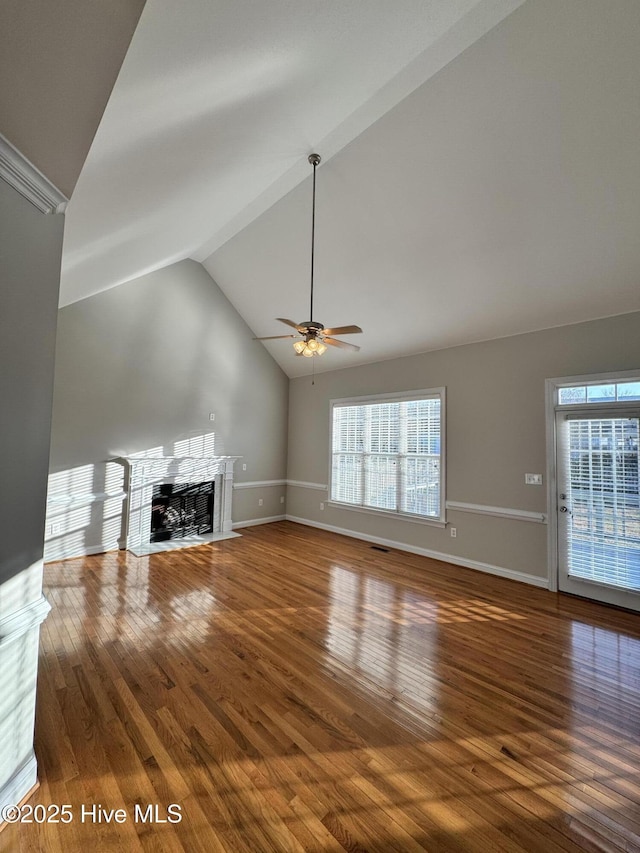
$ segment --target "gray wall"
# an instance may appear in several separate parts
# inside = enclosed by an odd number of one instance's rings
[[[64,217],[43,214],[0,179],[0,274],[2,301],[0,312],[0,447],[3,485],[0,493],[0,671],[2,675],[2,696],[0,700],[0,806],[20,802],[37,781],[37,766],[33,746],[39,626],[49,607],[42,598],[42,558],[53,378],[53,366]]]
[[[2,488],[0,492],[0,584],[42,558],[46,490],[53,381],[53,367],[64,218],[60,216],[42,214],[0,179],[0,275],[2,298],[0,313],[0,451],[2,458]]]
[[[332,398],[447,386],[447,499],[451,501],[546,513],[546,486],[525,486],[524,473],[546,473],[545,418],[545,378],[640,368],[640,312],[626,315],[316,375],[315,386],[308,377],[292,380],[290,390],[289,450],[288,477],[294,481],[328,484],[329,440],[329,402]],[[286,508],[289,516],[379,538],[541,578],[547,578],[546,525],[448,510],[447,520],[457,528],[457,539],[451,539],[450,530],[326,506],[323,512],[318,506],[328,498],[325,491],[289,486]]]
[[[252,340],[252,333],[202,266],[187,260],[64,308],[59,313],[51,452],[50,498],[47,531],[47,559],[115,547],[119,532],[115,526],[122,507],[116,496],[121,487],[116,468],[107,464],[109,459],[161,447],[165,455],[191,455],[176,449],[176,443],[206,441],[209,453],[243,456],[236,466],[236,482],[283,480],[286,476],[288,379],[260,343]],[[269,517],[285,512],[280,500],[285,488],[266,486],[235,491],[233,522]],[[75,504],[70,509],[66,502],[73,493]]]

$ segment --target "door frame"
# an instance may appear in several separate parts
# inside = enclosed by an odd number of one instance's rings
[[[588,374],[551,378],[545,380],[545,408],[546,442],[547,520],[548,579],[548,590],[558,593],[559,583],[558,534],[557,479],[557,443],[556,418],[558,389],[578,385],[595,385],[606,382],[619,382],[627,380],[640,380],[640,368],[633,370],[625,370],[594,374]]]

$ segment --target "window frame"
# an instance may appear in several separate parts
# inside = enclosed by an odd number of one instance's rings
[[[446,527],[446,388],[442,386],[437,388],[330,399],[329,410],[328,505],[333,508],[344,509],[380,516],[396,520],[401,520],[441,527]],[[439,503],[440,513],[438,517],[415,514],[402,511],[385,509],[367,505],[344,502],[332,499],[333,489],[333,455],[334,412],[336,408],[392,403],[412,402],[427,399],[440,399],[440,448],[439,459],[440,469],[439,492]],[[404,455],[400,453],[394,455],[401,459]]]

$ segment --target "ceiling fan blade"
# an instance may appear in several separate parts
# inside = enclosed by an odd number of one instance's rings
[[[254,337],[253,340],[264,340],[285,339],[289,339],[296,338],[296,335],[291,334],[289,335],[270,336],[262,337]]]
[[[337,347],[346,349],[350,349],[355,351],[359,351],[360,347],[352,344],[329,337],[323,337],[323,342],[326,344]]]
[[[345,325],[347,326],[336,327],[328,329],[323,329],[322,332],[323,335],[347,334],[360,333],[363,331],[359,326],[355,325]]]
[[[301,331],[301,328],[298,324],[291,320],[284,318],[276,318],[278,321],[290,326],[294,328],[299,331]]]

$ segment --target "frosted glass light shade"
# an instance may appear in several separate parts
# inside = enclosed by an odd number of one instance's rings
[[[328,349],[322,341],[312,338],[309,341],[301,340],[294,342],[293,346],[296,353],[308,358],[317,355],[321,355]]]

